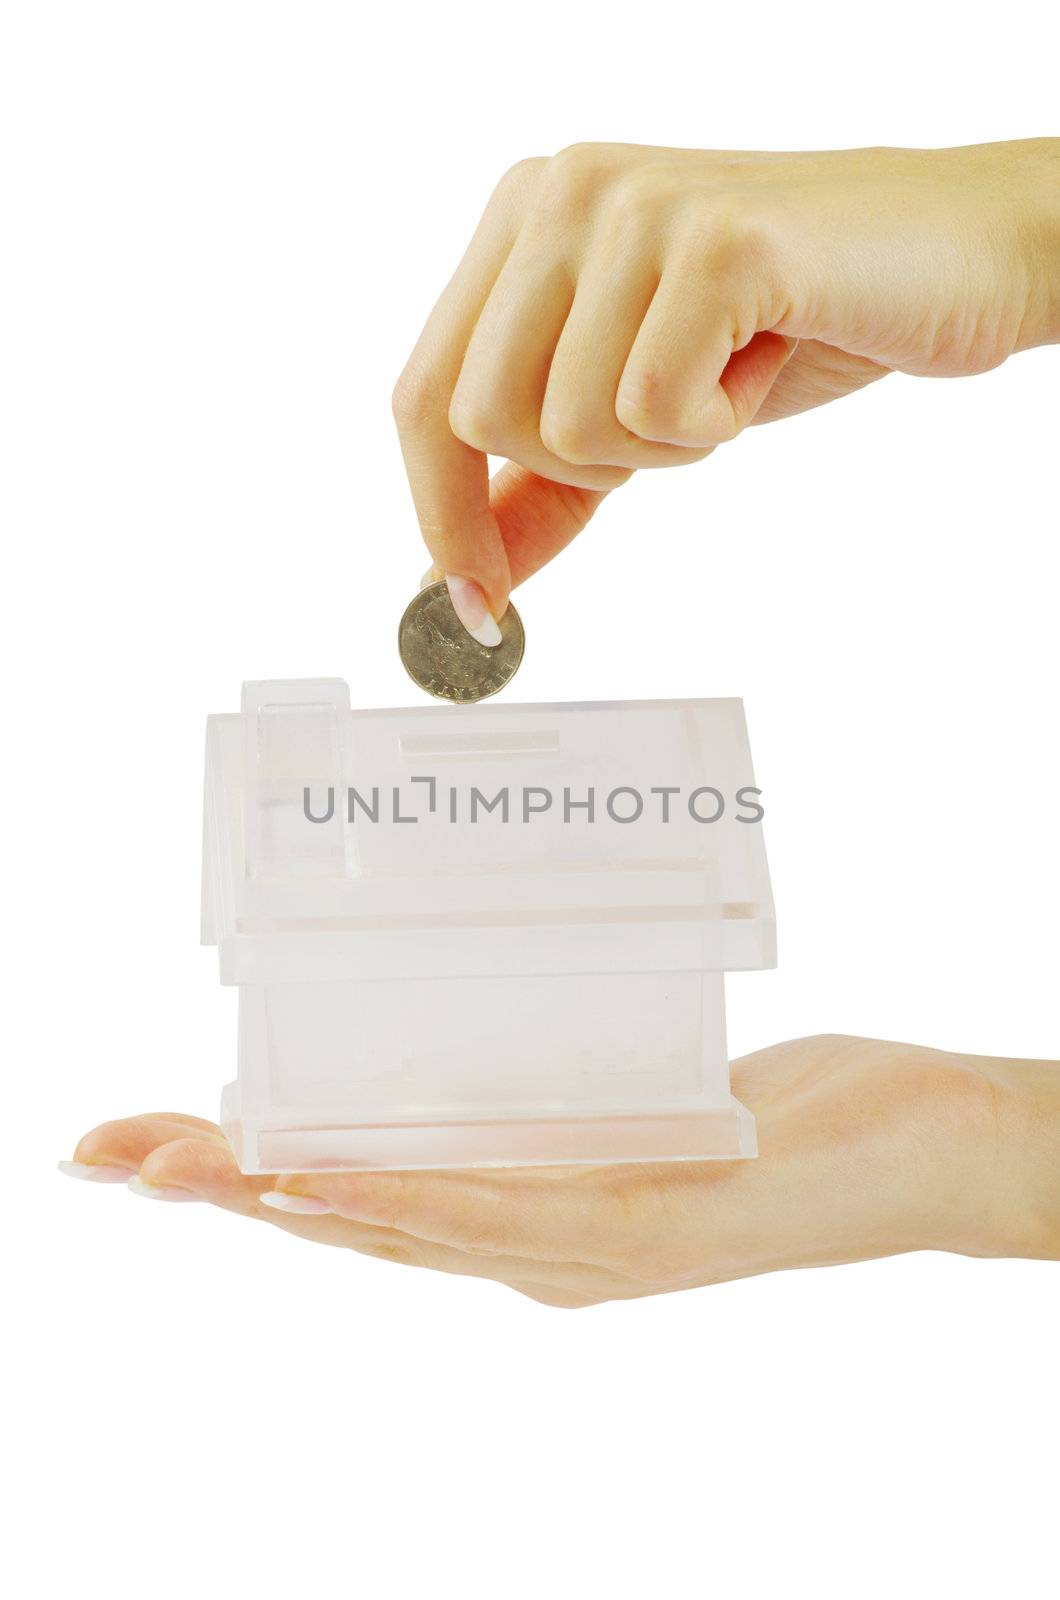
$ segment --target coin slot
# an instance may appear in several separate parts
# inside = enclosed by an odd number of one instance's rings
[[[515,756],[554,755],[560,751],[560,738],[558,730],[513,731],[444,734],[407,734],[399,736],[399,747],[403,756],[418,758],[431,755],[453,759],[487,756]]]

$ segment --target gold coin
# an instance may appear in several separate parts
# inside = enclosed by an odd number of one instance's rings
[[[510,602],[500,623],[501,643],[493,648],[480,645],[464,627],[455,613],[445,582],[436,582],[423,589],[408,605],[399,623],[399,651],[405,669],[417,685],[433,696],[454,702],[474,702],[495,694],[511,680],[521,662],[524,649],[524,630],[518,613]]]

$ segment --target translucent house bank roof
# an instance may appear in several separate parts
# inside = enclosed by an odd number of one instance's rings
[[[773,913],[761,818],[768,799],[755,788],[742,704],[734,699],[522,705],[505,703],[355,711],[340,679],[246,683],[241,712],[209,718],[204,831],[203,938],[221,946],[222,973],[230,981],[267,981],[407,970],[522,970],[518,962],[616,970],[623,964],[713,969],[773,964]]]

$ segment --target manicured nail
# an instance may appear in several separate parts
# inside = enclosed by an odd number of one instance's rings
[[[128,1182],[128,1189],[133,1193],[142,1197],[157,1200],[183,1202],[192,1202],[200,1200],[199,1196],[185,1189],[156,1185],[144,1181],[136,1174]]]
[[[328,1202],[313,1196],[306,1196],[275,1190],[262,1193],[259,1198],[262,1204],[278,1210],[293,1214],[316,1215],[331,1213],[333,1209]]]
[[[135,1169],[112,1165],[83,1163],[75,1161],[60,1161],[57,1168],[66,1175],[81,1180],[100,1183],[128,1183],[130,1177],[134,1175]]]
[[[458,619],[477,642],[486,647],[493,648],[502,643],[502,635],[497,622],[490,613],[481,587],[474,580],[448,574],[446,581],[448,592]]]

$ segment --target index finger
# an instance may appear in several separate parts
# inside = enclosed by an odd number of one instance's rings
[[[423,537],[436,566],[445,573],[472,579],[481,586],[493,617],[503,616],[511,583],[509,562],[497,519],[490,507],[488,458],[456,437],[449,424],[450,404],[471,335],[517,235],[520,202],[542,163],[529,160],[512,169],[495,191],[464,257],[431,314],[395,389],[393,406],[403,457]]]

